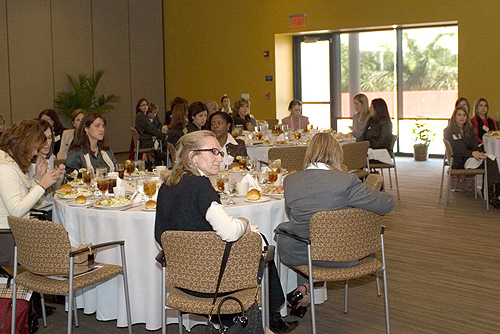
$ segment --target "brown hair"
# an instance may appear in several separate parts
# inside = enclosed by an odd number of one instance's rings
[[[107,124],[105,119],[103,116],[96,113],[89,113],[83,118],[78,129],[75,130],[75,136],[72,144],[69,150],[81,148],[85,154],[90,151],[90,142],[86,133],[85,128],[88,128],[95,120],[99,118],[103,120],[105,126]],[[98,142],[98,144],[102,150],[106,151],[110,149],[105,143],[106,138],[104,136],[103,140]]]
[[[486,118],[488,118],[489,105],[486,99],[484,98],[479,98],[475,101],[474,105],[473,116],[471,117],[476,117],[479,119],[480,117],[478,113],[477,114],[477,110],[479,106],[480,102],[484,102],[486,103],[487,111],[485,115]]]
[[[170,128],[184,128],[187,124],[186,117],[187,119],[188,111],[188,107],[187,103],[180,103],[175,105],[172,111],[172,119],[170,124]]]
[[[76,109],[72,112],[71,116],[71,120],[73,123],[75,119],[78,115],[83,114],[85,117],[86,113],[83,109]]]
[[[23,120],[13,125],[4,132],[0,138],[0,149],[8,153],[21,169],[25,173],[27,173],[33,157],[33,150],[41,150],[47,139],[38,121],[34,120]]]
[[[171,173],[164,180],[166,185],[170,186],[178,183],[184,173],[190,173],[194,175],[200,175],[197,168],[193,165],[192,160],[194,155],[201,154],[198,152],[194,152],[194,150],[199,149],[203,146],[203,142],[205,138],[211,137],[215,138],[215,134],[207,130],[198,131],[192,132],[182,136],[179,140],[176,150],[176,161]]]
[[[237,115],[242,105],[246,104],[249,109],[250,107],[250,101],[244,98],[240,98],[242,99],[237,100],[234,105],[234,113]]]
[[[342,164],[343,160],[343,152],[341,147],[337,140],[329,133],[318,133],[313,136],[306,152],[304,160],[304,168],[307,168],[309,164],[325,163],[329,167],[336,170],[345,171],[345,166]]]
[[[470,120],[470,117],[468,112],[463,107],[459,105],[455,109],[453,113],[449,122],[448,128],[450,129],[452,134],[458,135],[459,134],[467,137],[471,137],[475,136],[476,131]],[[466,115],[467,119],[463,127],[459,127],[461,126],[456,122],[456,115],[458,111],[463,111]]]

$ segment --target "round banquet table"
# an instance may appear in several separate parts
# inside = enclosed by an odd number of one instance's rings
[[[486,153],[495,155],[497,158],[496,160],[500,170],[500,137],[495,137],[484,135],[483,137],[484,149]]]
[[[67,201],[55,198],[53,220],[63,226],[68,232],[72,247],[77,247],[82,243],[98,243],[116,240],[125,240],[125,250],[129,283],[132,323],[145,323],[148,330],[155,330],[161,327],[161,294],[161,269],[154,259],[160,249],[154,238],[155,212],[144,212],[141,206],[124,211],[70,206]],[[89,287],[77,293],[77,308],[83,308],[86,314],[96,313],[97,320],[117,320],[117,327],[126,327],[127,323],[122,280],[121,276],[103,283]],[[272,199],[267,202],[257,203],[248,203],[242,198],[235,197],[236,206],[225,206],[229,214],[236,217],[246,216],[252,225],[257,225],[260,232],[273,244],[274,228],[279,224],[287,220],[282,199]],[[116,248],[98,253],[97,262],[121,264],[119,250]],[[281,268],[283,289],[296,287],[296,275],[288,275],[288,269]],[[196,324],[206,324],[206,318],[191,315],[184,318],[184,325],[189,331]],[[177,323],[177,311],[167,310],[167,323]],[[326,289],[320,289],[319,302],[326,300]],[[223,200],[223,205],[228,201]]]

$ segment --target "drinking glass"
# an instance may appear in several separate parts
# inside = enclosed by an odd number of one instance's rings
[[[154,179],[148,179],[144,184],[144,193],[148,196],[149,200],[152,200],[152,198],[155,194],[157,189],[156,188],[156,183]]]
[[[125,169],[124,164],[116,164],[115,169],[117,173],[118,171],[118,177],[122,179],[124,179],[124,175]]]
[[[137,169],[138,172],[141,173],[145,171],[145,161],[143,160],[137,160],[135,163],[135,165]]]
[[[257,160],[254,158],[252,158],[247,160],[247,166],[251,174],[253,173],[257,165]]]
[[[220,194],[221,199],[226,199],[226,197],[224,195],[224,184],[229,181],[225,173],[220,173],[217,175],[216,182],[216,183],[218,191]]]
[[[131,161],[127,161],[125,164],[125,171],[128,173],[129,177],[129,178],[127,179],[132,180],[131,176],[132,174],[135,170],[135,163]]]
[[[109,196],[109,191],[108,193],[109,187],[109,179],[106,177],[96,177],[97,181],[98,188],[100,192],[100,197],[105,197]]]
[[[277,181],[278,173],[276,171],[270,170],[268,172],[268,177],[269,183],[273,183]]]
[[[97,167],[96,170],[96,177],[101,178],[105,178],[107,174],[107,170],[106,167]]]
[[[108,174],[108,193],[110,194],[114,193],[114,189],[117,185],[117,180],[118,176],[116,172],[114,172]]]
[[[83,180],[86,185],[89,186],[91,185],[91,183],[93,175],[92,171],[88,171],[88,170],[84,172],[83,171],[82,176]]]
[[[243,170],[243,171],[247,169],[248,156],[242,156],[240,160],[238,162],[239,165],[241,170]]]
[[[229,198],[227,205],[236,205],[236,204],[233,199],[233,197],[236,193],[236,183],[234,182],[226,182],[224,186],[224,191]]]
[[[259,172],[257,175],[257,179],[259,183],[260,184],[262,185],[266,183],[268,179],[268,174],[265,172]]]
[[[141,196],[141,198],[140,203],[145,203],[144,191],[144,187],[145,181],[143,177],[138,177],[136,180],[136,188],[138,192]]]

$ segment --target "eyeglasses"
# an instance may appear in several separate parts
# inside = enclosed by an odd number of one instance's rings
[[[221,157],[224,157],[224,152],[219,150],[216,148],[209,148],[205,149],[198,149],[193,151],[196,152],[202,152],[206,151],[211,152],[213,155],[218,156],[216,155],[221,155]]]

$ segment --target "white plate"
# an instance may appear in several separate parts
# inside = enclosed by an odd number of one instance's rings
[[[78,204],[73,201],[74,202],[67,203],[71,206],[80,207],[85,207],[89,206],[93,204],[93,201],[89,202],[88,200],[86,203],[82,204]]]
[[[143,209],[142,207],[142,211],[152,212],[157,210],[155,209],[148,209],[144,207]]]
[[[109,206],[105,206],[94,204],[94,207],[97,208],[107,210],[117,210],[125,208],[130,206],[134,203],[132,201],[128,201],[128,202],[121,205]]]
[[[266,196],[262,196],[259,200],[254,201],[246,199],[245,198],[245,202],[256,203],[258,203],[270,201],[271,198]]]

